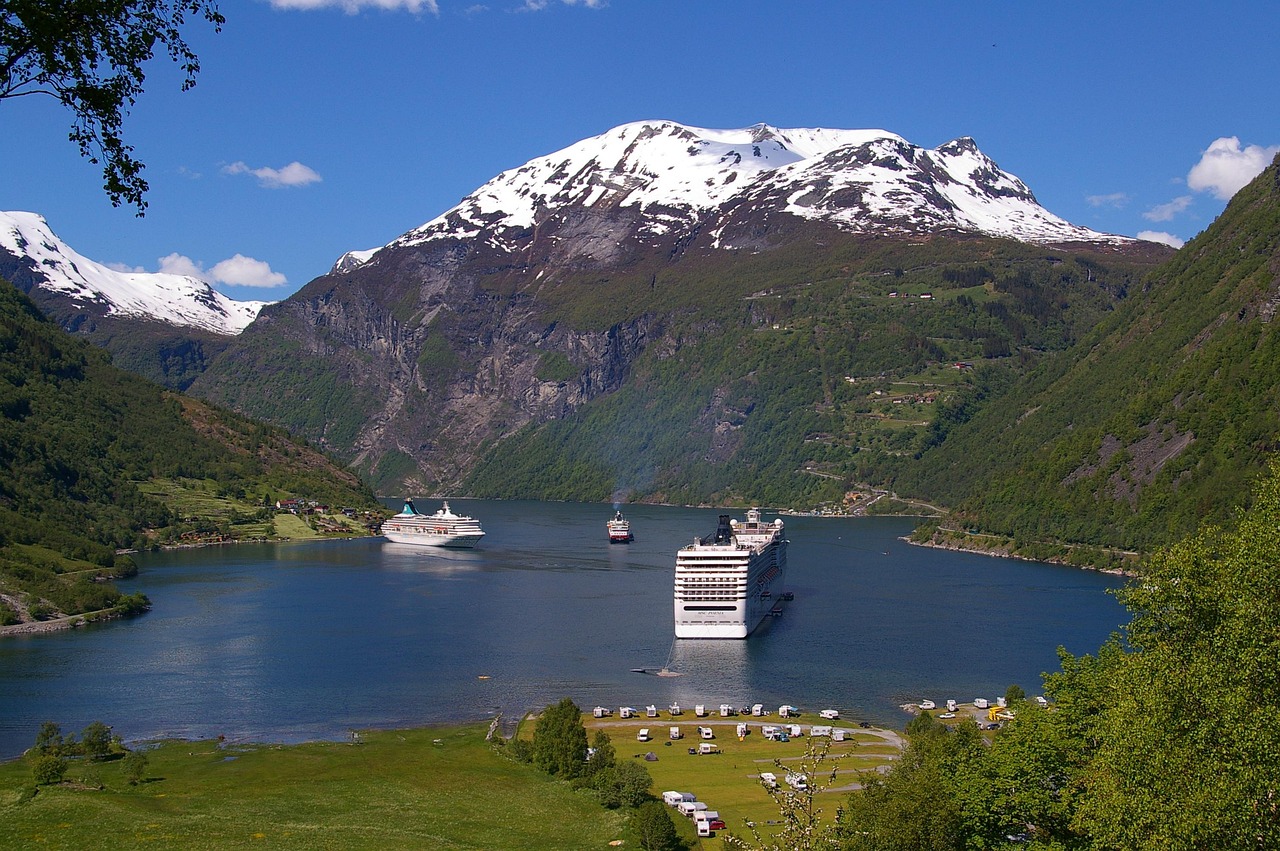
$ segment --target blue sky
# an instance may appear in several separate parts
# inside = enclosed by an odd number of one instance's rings
[[[92,259],[130,269],[197,271],[233,298],[280,300],[323,272],[346,250],[376,247],[435,217],[499,172],[629,121],[664,118],[706,128],[735,128],[763,122],[777,127],[883,128],[926,148],[971,135],[986,154],[1028,184],[1048,210],[1080,225],[1129,236],[1151,231],[1186,240],[1213,222],[1232,192],[1280,151],[1280,49],[1280,2],[1125,2],[863,2],[859,0],[487,0],[223,0],[226,25],[220,35],[198,20],[185,30],[203,65],[195,89],[182,93],[178,71],[158,57],[124,129],[152,184],[146,217],[109,205],[99,173],[66,139],[71,117],[49,97],[0,100],[0,209],[41,212],[61,239]]]

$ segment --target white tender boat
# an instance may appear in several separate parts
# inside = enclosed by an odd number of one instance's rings
[[[632,541],[634,537],[631,530],[629,521],[625,519],[621,511],[619,509],[612,520],[607,521],[607,525],[608,538],[610,543],[628,543]]]
[[[406,499],[402,511],[385,521],[381,530],[383,535],[392,542],[411,545],[462,548],[473,548],[484,534],[479,522],[472,517],[454,514],[447,503],[433,515],[425,515],[418,512],[411,499]]]

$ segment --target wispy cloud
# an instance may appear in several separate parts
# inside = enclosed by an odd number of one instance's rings
[[[575,6],[582,6],[586,8],[598,9],[607,6],[606,0],[560,0],[564,5]],[[551,4],[552,0],[524,0],[524,4],[517,9],[520,11],[531,11],[533,12],[545,10]]]
[[[439,15],[437,0],[270,0],[271,7],[282,10],[309,11],[333,8],[340,9],[348,14],[355,14],[366,8],[378,9],[391,11],[402,10],[414,13],[428,12],[434,15]]]
[[[1240,189],[1265,169],[1280,150],[1280,145],[1265,147],[1253,144],[1242,148],[1238,137],[1219,137],[1204,151],[1200,160],[1190,171],[1187,178],[1187,185],[1194,191],[1208,191],[1221,200],[1228,200]]]
[[[220,261],[206,271],[199,263],[184,255],[173,253],[159,259],[159,271],[192,277],[211,283],[222,283],[227,285],[266,288],[282,287],[288,283],[285,275],[272,271],[268,263],[237,253],[233,257]]]
[[[1121,192],[1107,194],[1086,196],[1086,200],[1091,206],[1098,207],[1111,207],[1119,209],[1127,205],[1130,200],[1130,195]]]
[[[1140,231],[1137,235],[1137,239],[1164,244],[1179,250],[1185,243],[1183,239],[1163,231]]]
[[[260,185],[266,188],[288,188],[305,186],[322,180],[321,176],[311,168],[297,161],[291,163],[279,169],[275,169],[267,167],[251,168],[243,162],[239,161],[223,167],[223,173],[232,175],[250,174],[258,178]]]
[[[1142,213],[1143,218],[1152,221],[1169,221],[1187,209],[1191,205],[1193,198],[1189,196],[1180,196],[1167,203],[1158,205]]]

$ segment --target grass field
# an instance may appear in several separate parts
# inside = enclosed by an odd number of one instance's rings
[[[363,848],[501,849],[601,849],[620,839],[623,847],[639,847],[627,824],[627,812],[605,810],[591,797],[499,753],[484,740],[485,724],[458,727],[361,733],[361,742],[323,742],[286,746],[221,744],[209,741],[162,743],[146,750],[149,762],[143,783],[129,786],[120,761],[92,763],[72,759],[64,784],[35,787],[25,760],[0,764],[0,848],[358,849]],[[654,779],[654,795],[669,789],[692,792],[722,814],[731,830],[749,839],[745,821],[751,819],[767,834],[779,812],[756,778],[760,771],[775,770],[774,759],[793,766],[804,755],[805,739],[770,743],[756,731],[739,743],[729,721],[715,723],[719,756],[694,756],[686,748],[698,742],[695,719],[687,715],[677,720],[614,721],[585,718],[590,736],[599,725],[609,732],[620,761],[653,750],[660,759],[645,763]],[[842,755],[836,789],[845,790],[859,771],[884,764],[897,748],[861,730],[853,741],[833,746],[832,755]],[[697,840],[691,823],[671,811],[679,832],[694,849],[720,849],[723,837]],[[664,738],[671,723],[680,723],[687,737],[666,747],[664,739],[642,744],[634,739],[642,725]],[[846,792],[833,790],[816,796],[826,819],[832,818]]]
[[[22,761],[0,765],[0,847],[85,849],[134,848],[232,849],[237,848],[317,849],[404,848],[475,849],[598,849],[619,838],[626,840],[624,818],[534,769],[499,756],[484,739],[485,726],[360,734],[362,743],[315,743],[292,746],[219,747],[217,742],[172,742],[150,749],[146,781],[129,787],[118,762],[85,766],[74,760],[67,778],[81,778],[88,769],[106,786],[99,790],[68,785],[41,787],[32,798],[29,766]]]
[[[785,770],[799,770],[809,740],[803,737],[784,742],[766,740],[760,732],[760,724],[782,724],[777,718],[695,718],[690,711],[672,719],[665,711],[662,718],[617,720],[586,718],[589,740],[597,728],[606,730],[620,759],[641,757],[652,750],[658,761],[644,763],[654,779],[655,796],[666,790],[691,792],[721,814],[728,830],[750,840],[746,821],[754,822],[763,835],[771,832],[769,822],[779,819],[779,809],[758,779],[761,772],[775,772],[781,784]],[[815,796],[815,806],[822,809],[824,820],[831,820],[850,789],[858,782],[860,774],[885,765],[900,752],[894,735],[861,730],[842,742],[833,742],[820,772],[814,772],[810,780],[824,786],[833,767],[838,774],[828,790]],[[688,750],[704,741],[698,737],[698,726],[711,726],[720,753],[709,755],[688,754]],[[735,735],[736,723],[745,720],[751,731],[741,742]],[[648,728],[653,740],[643,744],[635,739],[641,728]],[[674,742],[668,738],[670,726],[679,726],[684,737]],[[719,837],[703,841],[702,848],[722,848]],[[799,719],[806,730],[816,720],[811,717]]]

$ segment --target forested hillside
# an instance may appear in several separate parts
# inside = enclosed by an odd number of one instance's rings
[[[740,502],[807,508],[840,502],[862,482],[879,482],[935,440],[935,414],[954,410],[975,383],[1006,385],[1049,353],[1064,350],[1121,302],[1149,264],[1127,255],[1085,250],[1066,252],[988,238],[860,239],[825,233],[830,242],[819,247],[801,241],[757,255],[711,258],[644,274],[616,275],[608,283],[564,282],[540,295],[552,319],[584,327],[606,327],[629,310],[650,309],[646,346],[617,390],[483,448],[462,490],[484,496],[713,503]]]
[[[1221,521],[1246,500],[1254,481],[1280,442],[1280,329],[1274,319],[1280,300],[1280,163],[1275,163],[1236,195],[1220,218],[1144,281],[1140,289],[1063,356],[1048,359],[1002,396],[986,383],[975,383],[937,424],[938,445],[897,469],[893,485],[903,492],[927,495],[959,509],[949,525],[1006,535],[1025,543],[1052,538],[1146,550],[1192,532],[1202,519]]]
[[[85,341],[66,334],[42,316],[32,303],[8,283],[0,281],[0,510],[0,590],[9,600],[0,606],[0,619],[14,621],[17,607],[27,607],[37,615],[78,613],[110,608],[120,602],[118,593],[99,579],[132,571],[131,561],[117,551],[164,543],[209,521],[174,509],[148,493],[159,483],[247,500],[260,508],[270,499],[296,495],[342,505],[373,506],[372,495],[359,479],[277,427],[262,425],[166,390],[111,365],[109,355]]]

